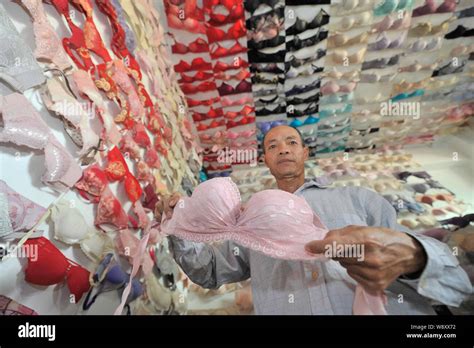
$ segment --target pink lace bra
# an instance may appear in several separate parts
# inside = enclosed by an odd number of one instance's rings
[[[176,205],[171,219],[167,219],[164,214],[160,232],[165,235],[174,235],[180,238],[198,242],[210,242],[226,240],[232,240],[246,247],[274,258],[293,260],[326,260],[322,255],[314,255],[305,251],[305,244],[311,241],[323,239],[328,231],[304,198],[281,190],[269,189],[255,193],[246,204],[242,206],[239,189],[229,177],[217,177],[204,182],[196,187],[191,197],[182,198]],[[386,314],[383,306],[384,300],[383,296],[373,296],[369,294],[358,285],[354,302],[354,314]]]
[[[4,237],[15,232],[26,232],[32,228],[45,213],[46,209],[16,192],[2,180],[0,180],[0,237]]]
[[[42,177],[42,181],[46,184],[51,186],[58,191],[63,191],[71,187],[81,178],[82,172],[81,168],[67,151],[61,143],[57,140],[39,114],[22,94],[14,93],[4,97],[0,97],[0,114],[3,121],[3,127],[0,127],[0,142],[10,142],[20,146],[23,145],[33,149],[44,151],[46,164],[46,170]]]

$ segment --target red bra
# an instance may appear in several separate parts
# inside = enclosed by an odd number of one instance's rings
[[[234,75],[223,73],[225,72],[219,72],[214,75],[215,78],[221,80],[233,80],[231,79],[238,80],[243,80],[250,77],[250,71],[242,69],[241,71]]]
[[[188,106],[190,107],[205,106],[209,106],[219,102],[220,98],[218,97],[214,97],[214,98],[203,100],[197,100],[189,98],[186,98]]]
[[[229,111],[224,114],[224,117],[228,119],[232,119],[236,118],[240,116],[248,116],[254,112],[255,112],[255,108],[251,106],[247,105],[237,112],[231,112]]]
[[[218,61],[215,65],[214,70],[215,72],[224,71],[232,69],[244,68],[248,67],[249,63],[245,61],[240,57],[236,58],[238,59],[234,59],[233,63],[229,64],[224,63],[220,61]]]
[[[207,125],[203,123],[199,123],[196,127],[198,131],[204,131],[208,129],[216,128],[222,126],[226,125],[226,121],[227,120],[223,119],[219,121],[216,120],[212,121],[209,125]]]
[[[197,122],[214,118],[222,117],[223,115],[223,111],[221,108],[217,109],[210,108],[210,110],[206,113],[196,113],[198,112],[193,113],[193,119],[196,123]]]
[[[207,42],[203,39],[199,38],[194,41],[186,45],[181,43],[177,42],[172,46],[172,53],[177,54],[198,53],[210,52],[209,51],[209,46]]]
[[[214,74],[210,72],[199,71],[193,76],[185,75],[183,72],[181,75],[181,79],[177,82],[182,83],[189,83],[198,81],[202,81],[207,80],[215,76],[214,75]]]
[[[29,239],[23,244],[29,248],[34,247],[38,254],[33,258],[28,255],[28,262],[25,271],[25,280],[30,283],[37,285],[49,286],[63,282],[65,280],[70,291],[74,296],[75,304],[79,301],[84,293],[88,291],[90,287],[89,278],[90,272],[78,264],[66,258],[57,247],[44,237],[35,238]]]
[[[220,86],[216,89],[218,90],[220,95],[223,96],[233,94],[247,93],[252,91],[251,90],[252,85],[249,81],[243,80],[234,87],[225,83],[225,82]]]
[[[241,37],[246,36],[246,29],[245,25],[244,20],[240,19],[241,20],[236,21],[232,27],[225,31],[215,27],[208,28],[207,33],[208,39],[210,43],[227,40],[235,40]]]
[[[189,84],[187,83],[181,84],[181,88],[184,93],[189,94],[195,94],[195,93],[211,91],[216,89],[216,85],[215,82],[211,81],[206,81],[194,86],[196,85]]]
[[[224,107],[229,107],[239,105],[245,105],[251,103],[253,103],[253,97],[250,95],[246,95],[242,97],[242,98],[234,100],[229,97],[224,97],[220,99],[221,103],[223,106]]]
[[[218,48],[210,52],[211,58],[216,59],[223,57],[232,55],[236,55],[248,51],[247,47],[243,46],[237,41],[236,42],[230,49],[221,46],[217,43]]]
[[[211,165],[205,165],[206,170],[209,171],[220,171],[227,170],[231,168],[231,165],[227,164],[225,164],[220,166],[216,165],[217,166]]]
[[[164,2],[167,14],[172,14],[175,16],[182,16],[186,18],[191,18],[201,22],[205,20],[204,14],[203,10],[197,7],[197,1],[195,0],[176,1],[170,0],[164,0]],[[180,8],[179,6],[184,4],[184,8]]]
[[[250,124],[255,122],[255,117],[251,116],[244,116],[242,119],[236,122],[232,120],[227,122],[227,129],[240,126]]]
[[[107,177],[111,181],[113,181],[125,179],[124,183],[125,187],[126,193],[128,197],[132,203],[136,202],[142,194],[142,190],[138,181],[129,170],[126,162],[119,149],[115,146],[112,150],[109,151],[107,155],[108,161],[107,165],[104,171]]]
[[[196,70],[212,70],[212,65],[210,62],[206,62],[203,58],[199,57],[192,60],[191,65],[186,62],[181,60],[178,64],[174,65],[174,70],[179,73],[184,72]]]
[[[242,1],[227,0],[221,1],[217,0],[217,1],[210,0],[212,1],[204,1],[204,7],[206,11],[209,15],[210,19],[208,23],[213,26],[221,26],[227,24],[233,23],[240,19],[244,18],[244,9]],[[229,13],[228,15],[213,13],[212,8],[219,5],[222,5],[226,7]]]

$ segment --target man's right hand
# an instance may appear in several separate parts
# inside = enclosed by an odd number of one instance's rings
[[[168,218],[166,219],[171,219],[173,212],[174,208],[181,197],[182,196],[178,193],[176,192],[171,195],[163,196],[161,200],[156,204],[155,209],[155,219],[159,221],[161,221],[163,213]]]

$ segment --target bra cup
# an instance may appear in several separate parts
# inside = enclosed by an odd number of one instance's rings
[[[352,17],[345,17],[340,21],[339,25],[340,25],[342,29],[347,30],[351,29],[355,21]]]
[[[61,201],[54,206],[51,213],[51,216],[54,223],[55,238],[65,243],[70,244],[77,243],[84,239],[88,232],[87,224],[84,218],[78,209],[70,207],[68,203]]]

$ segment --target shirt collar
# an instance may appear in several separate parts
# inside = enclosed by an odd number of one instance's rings
[[[295,194],[299,193],[309,188],[313,187],[320,188],[320,189],[327,188],[327,186],[322,184],[318,182],[318,178],[314,178],[310,179],[305,179],[305,183],[297,189],[294,193]]]

